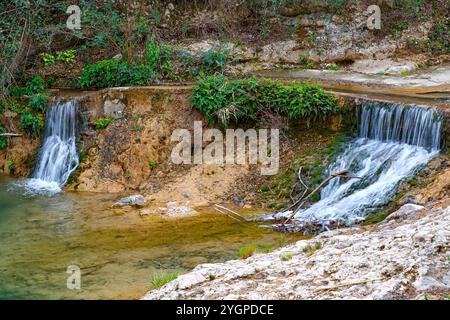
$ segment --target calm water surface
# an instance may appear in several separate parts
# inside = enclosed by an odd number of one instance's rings
[[[12,180],[0,176],[0,299],[135,299],[141,297],[150,288],[149,279],[155,273],[187,272],[199,263],[220,262],[237,258],[239,248],[250,243],[256,243],[261,250],[269,250],[280,244],[280,234],[253,223],[241,223],[208,209],[202,209],[200,215],[174,220],[163,218],[158,215],[142,218],[135,209],[114,209],[110,206],[118,199],[119,195],[65,192],[52,197],[27,197],[18,192],[6,191]],[[68,265],[78,265],[81,269],[81,290],[69,290],[66,286]],[[295,240],[292,235],[286,238],[287,243]]]

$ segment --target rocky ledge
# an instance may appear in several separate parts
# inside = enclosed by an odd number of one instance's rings
[[[408,203],[392,214],[383,222],[371,227],[356,227],[331,231],[323,233],[313,239],[301,241],[268,254],[258,254],[245,260],[234,260],[223,263],[198,265],[191,273],[183,275],[159,289],[147,293],[143,299],[394,299],[449,298],[450,287],[450,208],[424,207]]]

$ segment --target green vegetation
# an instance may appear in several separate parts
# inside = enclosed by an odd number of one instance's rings
[[[310,59],[309,54],[305,53],[299,56],[298,64],[302,67],[308,69],[314,69],[317,67],[314,61]]]
[[[48,66],[53,64],[56,62],[61,62],[65,63],[70,64],[75,62],[76,52],[75,50],[71,49],[72,50],[68,50],[58,51],[55,55],[47,53],[42,53],[40,54],[42,61],[44,64],[44,66]]]
[[[165,274],[161,273],[159,274],[151,275],[150,282],[151,289],[156,289],[161,287],[171,281],[175,280],[179,275],[179,273],[175,273]]]
[[[145,43],[143,58],[127,61],[117,58],[102,60],[86,66],[83,71],[80,77],[79,84],[80,88],[100,88],[116,86],[139,86],[146,85],[156,80],[185,80],[208,75],[220,74],[224,73],[225,66],[229,58],[229,52],[220,47],[214,47],[196,56],[184,51],[176,51],[169,45],[159,45],[153,37]]]
[[[96,129],[100,130],[105,129],[112,123],[113,119],[109,117],[107,118],[101,118],[96,121],[95,124]]]
[[[316,251],[322,248],[322,244],[319,242],[315,242],[312,244],[310,244],[303,248],[303,252],[307,254],[309,256],[313,255]]]
[[[41,132],[44,125],[44,121],[42,115],[38,114],[37,115],[32,113],[29,108],[25,108],[22,113],[20,118],[21,128],[21,129],[25,132],[32,138],[37,138],[39,137]]]
[[[336,100],[334,96],[325,92],[318,84],[308,83],[286,85],[265,79],[258,80],[253,78],[231,81],[223,76],[209,76],[198,81],[193,89],[192,98],[193,108],[201,111],[209,123],[216,124],[226,127],[231,123],[238,123],[250,121],[256,121],[260,112],[265,111],[277,112],[291,119],[302,119],[314,120],[336,111]]]
[[[435,24],[429,36],[428,47],[429,50],[435,52],[450,53],[450,19],[447,18],[443,21]]]
[[[41,93],[37,93],[32,95],[30,99],[28,100],[28,104],[34,111],[42,113],[46,112],[48,105],[48,101],[49,99],[47,95]]]
[[[331,65],[327,67],[327,70],[333,71],[337,71],[338,70],[338,66],[336,65]]]
[[[401,77],[402,76],[407,76],[411,74],[412,72],[411,70],[407,69],[403,70],[400,72]]]
[[[293,253],[283,253],[281,256],[281,260],[284,261],[288,261],[292,259],[293,257]]]
[[[7,143],[7,139],[5,137],[1,136],[0,137],[0,149],[2,149],[6,148],[8,144]],[[4,132],[6,131],[4,127],[0,124],[0,134],[6,133]]]
[[[156,162],[153,160],[149,160],[148,164],[151,171],[153,171],[156,167]]]
[[[254,255],[256,251],[256,245],[254,244],[250,244],[246,245],[239,250],[239,255],[240,259],[246,259]]]
[[[131,86],[141,86],[147,84],[149,80],[154,78],[154,73],[149,67],[143,64],[130,64],[127,62],[116,59],[111,59],[107,60],[103,60],[91,65],[86,66],[81,75],[79,84],[81,88],[99,88],[110,87]]]

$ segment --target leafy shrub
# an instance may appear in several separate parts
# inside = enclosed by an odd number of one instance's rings
[[[239,250],[239,255],[240,259],[246,259],[254,255],[256,251],[256,246],[253,244],[248,244],[250,245],[246,245]]]
[[[112,118],[101,118],[97,120],[95,124],[96,129],[100,130],[102,129],[106,129],[112,122]]]
[[[110,59],[108,60],[103,60],[85,67],[81,75],[79,84],[83,88],[101,88],[117,86],[126,86],[130,85],[135,86],[146,85],[150,79],[154,77],[154,70],[143,64],[129,64],[126,62],[115,59]]]
[[[30,96],[37,93],[44,93],[45,91],[45,81],[39,76],[35,76],[33,79],[27,82],[26,86],[19,86],[11,87],[9,90],[9,95],[14,96],[21,96],[28,95]]]
[[[201,62],[204,71],[208,74],[223,73],[226,63],[229,57],[230,51],[223,48],[219,46],[215,46],[210,49],[200,54]]]
[[[156,289],[161,287],[167,283],[176,279],[179,275],[179,273],[172,273],[170,274],[156,274],[151,277],[150,280],[151,289]]]
[[[56,58],[57,61],[68,63],[72,63],[75,62],[76,51],[72,49],[70,50],[64,50],[57,53]]]
[[[55,56],[51,54],[45,53],[40,54],[40,55],[44,64],[44,66],[52,65],[56,60],[55,61]]]
[[[7,139],[5,137],[1,136],[0,137],[0,149],[3,149],[7,147]],[[0,134],[6,133],[4,132],[6,131],[4,127],[0,124]]]
[[[145,48],[145,62],[147,65],[151,70],[155,70],[159,61],[161,50],[161,49],[156,42],[154,36],[152,36],[147,42]]]
[[[333,95],[326,93],[318,84],[305,83],[290,85],[285,85],[266,79],[259,80],[252,78],[230,81],[225,76],[209,76],[198,81],[193,88],[192,99],[193,108],[201,111],[210,124],[220,124],[225,128],[232,122],[236,123],[248,121],[257,121],[259,111],[274,111],[284,115],[291,119],[304,118],[310,120],[314,120],[336,110],[336,101]]]
[[[440,23],[436,23],[429,36],[429,46],[432,51],[435,51],[447,53],[450,52],[450,19],[445,19],[447,20]]]
[[[28,105],[35,111],[40,112],[42,113],[46,111],[48,106],[48,96],[45,95],[40,93],[36,93],[38,94],[33,94],[31,97],[28,101]]]
[[[21,115],[20,121],[21,123],[21,129],[27,133],[31,138],[35,138],[39,137],[42,129],[44,125],[44,121],[43,120],[42,115],[33,115],[33,113],[27,108],[25,108]]]

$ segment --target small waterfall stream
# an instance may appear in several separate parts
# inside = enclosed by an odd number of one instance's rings
[[[77,127],[78,106],[75,101],[71,100],[66,102],[59,101],[54,105],[50,107],[47,113],[45,134],[42,145],[39,152],[36,166],[31,178],[26,180],[23,185],[29,193],[42,193],[53,194],[59,192],[66,183],[71,173],[76,169],[79,164],[79,159],[76,147]]]
[[[369,213],[383,207],[394,196],[401,181],[415,174],[417,170],[438,154],[440,147],[442,119],[436,110],[422,106],[385,103],[373,101],[361,104],[359,111],[358,136],[349,144],[345,150],[327,170],[327,174],[348,169],[356,176],[364,179],[333,179],[321,192],[321,200],[306,209],[298,210],[294,217],[298,222],[317,223],[326,226],[333,221],[338,221],[342,224],[350,225],[354,223],[365,219]]]

